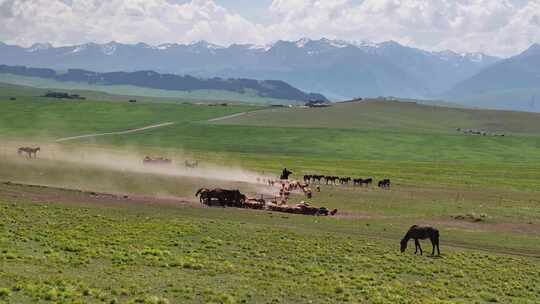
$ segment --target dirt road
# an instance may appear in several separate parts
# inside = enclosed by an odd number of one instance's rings
[[[241,116],[246,114],[249,112],[240,112],[242,113],[238,113],[221,117],[210,119],[209,118],[208,122],[215,122],[229,119]]]
[[[56,142],[62,142],[79,139],[85,138],[89,138],[102,136],[115,135],[120,135],[134,133],[143,131],[153,129],[169,126],[174,124],[174,122],[166,122],[164,123],[156,124],[143,127],[139,128],[126,130],[122,131],[112,132],[100,133],[88,134],[76,136],[61,138],[54,141]]]

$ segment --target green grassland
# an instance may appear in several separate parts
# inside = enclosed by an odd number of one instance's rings
[[[289,109],[277,108],[258,112],[220,122],[222,124],[254,125],[259,126],[276,126],[306,128],[321,128],[344,129],[381,130],[398,132],[445,133],[456,134],[456,128],[467,129],[475,129],[493,132],[526,134],[538,136],[540,132],[540,114],[535,113],[454,108],[424,105],[413,102],[406,102],[371,100],[362,102],[340,103],[328,108],[299,108]]]
[[[143,150],[162,149],[192,152],[205,161],[219,159],[255,170],[276,172],[284,166],[290,166],[297,174],[312,173],[383,177],[387,176],[401,183],[493,187],[534,190],[540,189],[540,138],[536,133],[540,126],[538,115],[527,113],[468,110],[395,103],[375,103],[342,105],[324,109],[264,109],[240,106],[226,107],[212,107],[188,105],[120,104],[101,102],[2,102],[4,111],[0,115],[0,135],[6,137],[31,137],[37,135],[41,140],[50,141],[65,136],[121,130],[157,123],[171,121],[177,124],[163,128],[134,134],[87,139],[67,144],[79,144],[121,147],[136,147]],[[483,136],[468,136],[456,131],[455,127],[485,129],[497,123],[496,131],[506,133],[505,137]],[[209,123],[207,119],[243,112],[251,112],[235,118]]]
[[[50,99],[38,101],[26,101],[22,99],[13,101],[0,101],[2,109],[0,121],[0,131],[4,137],[39,137],[50,140],[58,137],[91,133],[123,130],[140,127],[151,124],[167,122],[182,124],[186,122],[205,121],[211,118],[233,114],[256,109],[256,107],[242,106],[215,106],[180,104],[164,104],[144,103],[140,104],[120,103],[115,103],[100,101],[59,101],[55,99]]]
[[[330,219],[269,215],[227,210],[144,206],[102,207],[56,203],[45,205],[20,202],[3,203],[0,216],[3,229],[1,241],[0,299],[12,303],[36,302],[89,303],[324,303],[337,302],[396,303],[431,303],[470,302],[533,303],[540,297],[539,261],[446,248],[442,259],[397,254],[396,243],[359,236],[353,231],[335,233],[322,231]]]
[[[260,191],[260,186],[247,183],[137,172],[70,163],[48,158],[60,147],[65,153],[89,155],[105,152],[137,158],[147,154],[168,156],[181,164],[183,159],[197,159],[204,165],[220,166],[225,174],[239,167],[266,175],[277,175],[284,166],[293,169],[295,179],[306,173],[316,173],[393,179],[392,190],[323,185],[311,203],[340,210],[341,217],[325,218],[252,211],[149,204],[106,205],[88,202],[74,194],[61,194],[52,189],[16,190],[11,186],[0,184],[0,301],[11,303],[41,302],[178,303],[488,303],[536,303],[540,295],[539,266],[540,238],[540,123],[538,114],[433,107],[410,103],[380,102],[344,104],[322,109],[267,109],[245,106],[212,107],[183,104],[125,103],[97,101],[55,101],[33,98],[33,93],[18,90],[17,101],[0,98],[0,180],[39,184],[112,193],[181,197],[193,200],[193,191],[202,186],[236,187],[253,196]],[[442,258],[423,257],[398,253],[399,239],[411,224],[430,224],[441,229]],[[123,130],[169,121],[175,125],[136,133],[77,140],[59,144],[52,143],[59,137]],[[43,145],[43,157],[30,161],[13,155],[15,144]],[[459,127],[505,133],[505,137],[463,135],[455,130]],[[38,203],[32,201],[33,190],[48,198]],[[208,120],[240,113],[247,114],[216,121]],[[293,201],[305,199],[298,194]]]

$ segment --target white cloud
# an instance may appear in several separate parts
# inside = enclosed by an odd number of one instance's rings
[[[0,40],[12,43],[27,45],[37,42],[51,42],[56,45],[114,41],[134,43],[140,41],[152,44],[206,40],[219,44],[242,43],[267,43],[281,39],[294,40],[304,37],[317,38],[326,37],[347,40],[367,40],[378,41],[393,40],[413,46],[435,50],[450,49],[458,51],[481,51],[493,54],[508,55],[515,54],[535,42],[540,42],[540,0],[273,0],[267,11],[268,15],[263,26],[256,20],[251,21],[209,0],[193,0],[183,4],[167,0],[0,0]]]
[[[113,40],[123,42],[145,42],[155,44],[166,42],[189,42],[199,40],[206,40],[226,44],[232,41],[246,42],[250,41],[263,42],[259,25],[255,26],[239,15],[232,13],[209,0],[196,0],[183,4],[177,4],[163,0],[72,0],[68,2],[60,0],[0,0],[0,37],[12,43],[28,45],[38,41],[49,41],[56,45],[70,44],[86,42],[107,42]]]
[[[367,0],[361,1],[343,0],[274,0],[269,10],[275,16],[269,32],[274,39],[282,38],[293,39],[305,36],[318,37],[327,36],[347,40],[370,40],[375,41],[394,40],[402,43],[427,49],[451,49],[459,51],[478,51],[506,55],[517,53],[535,42],[540,42],[540,0],[521,1],[513,0]]]

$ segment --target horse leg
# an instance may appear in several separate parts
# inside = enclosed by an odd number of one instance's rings
[[[423,255],[423,253],[420,243],[418,239],[415,239],[415,244],[420,251],[420,255]]]
[[[417,254],[418,250],[419,244],[417,239],[415,239],[415,256]]]

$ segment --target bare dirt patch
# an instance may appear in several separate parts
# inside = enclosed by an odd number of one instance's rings
[[[21,200],[39,203],[61,202],[62,203],[86,203],[107,206],[123,206],[135,204],[180,206],[199,207],[202,205],[194,198],[188,198],[160,196],[156,197],[150,196],[126,194],[113,194],[62,188],[37,185],[32,185],[8,182],[3,182],[0,187],[0,198],[8,199],[12,201],[17,201]]]

